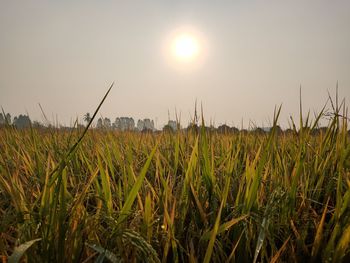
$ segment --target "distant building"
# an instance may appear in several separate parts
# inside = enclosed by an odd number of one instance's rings
[[[116,117],[114,124],[113,122],[113,127],[118,130],[123,131],[130,130],[134,130],[135,128],[135,122],[133,118],[127,117],[118,117],[117,119]]]
[[[102,118],[100,117],[97,121],[96,128],[101,129],[110,129],[111,127],[111,122],[109,118]]]
[[[145,119],[143,120],[138,120],[137,125],[137,129],[140,131],[149,130],[153,131],[155,130],[154,125],[154,121],[149,119]]]
[[[163,131],[169,132],[173,132],[177,131],[178,128],[181,129],[181,126],[179,125],[178,124],[176,121],[169,120],[167,124],[163,127]]]
[[[103,128],[103,119],[101,118],[100,117],[97,121],[96,128],[101,129]]]
[[[104,128],[110,129],[111,127],[111,122],[109,118],[104,118],[103,120],[103,124]]]

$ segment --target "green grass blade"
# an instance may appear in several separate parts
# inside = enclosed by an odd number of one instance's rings
[[[129,193],[127,198],[120,212],[120,214],[117,220],[117,224],[118,224],[124,221],[127,217],[131,209],[133,203],[136,198],[138,192],[141,187],[147,172],[157,148],[157,144],[153,149],[147,160],[140,173],[130,192]]]
[[[101,101],[94,113],[88,124],[85,128],[83,132],[75,143],[69,150],[65,156],[61,161],[55,168],[51,173],[50,176],[49,186],[51,186],[60,174],[59,170],[63,170],[66,167],[67,163],[71,157],[72,153],[74,152],[85,136],[87,132],[98,112],[108,95],[112,88],[114,84],[114,82],[113,82]]]
[[[230,184],[230,177],[226,177],[225,184],[225,185],[222,198],[221,203],[217,216],[211,235],[207,249],[205,255],[203,262],[205,263],[209,263],[211,259],[213,251],[214,245],[219,228],[221,217],[222,210],[226,201],[228,195]]]

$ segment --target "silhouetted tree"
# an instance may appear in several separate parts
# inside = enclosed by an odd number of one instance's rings
[[[217,129],[218,132],[221,133],[226,133],[230,132],[230,128],[231,129],[228,125],[224,124],[222,125],[220,125]]]
[[[86,113],[84,116],[84,121],[88,124],[91,120],[91,118],[90,113]]]
[[[255,128],[253,132],[256,134],[265,134],[265,132],[262,128],[258,127],[256,129]]]
[[[41,129],[46,127],[41,123],[38,121],[33,121],[33,122],[32,124],[33,128]]]
[[[248,130],[246,129],[241,129],[241,131],[240,132],[245,135],[248,134]]]
[[[230,129],[232,133],[239,133],[239,129],[235,127],[231,127],[231,129]]]
[[[318,127],[320,128],[316,128],[311,131],[311,134],[314,135],[318,135],[322,133],[325,134],[327,131],[327,127]]]

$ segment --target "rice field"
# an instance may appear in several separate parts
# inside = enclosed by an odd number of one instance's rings
[[[288,133],[276,132],[279,108],[274,115],[274,127],[271,132],[263,134],[248,133],[224,134],[208,130],[203,126],[198,130],[155,133],[117,132],[92,129],[65,131],[54,129],[41,130],[37,129],[17,130],[11,127],[0,128],[0,253],[3,262],[280,262],[350,262],[350,148],[346,117],[340,115],[338,108],[332,116],[326,129],[316,133],[317,124],[323,112],[313,121],[301,118],[301,129]]]

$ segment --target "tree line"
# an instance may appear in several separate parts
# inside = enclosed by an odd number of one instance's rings
[[[96,124],[93,128],[100,129],[122,131],[156,132],[157,130],[154,125],[154,121],[148,118],[138,120],[136,123],[132,117],[117,117],[113,122],[108,118],[99,117]],[[51,124],[45,125],[37,121],[31,121],[29,115],[21,114],[12,118],[10,113],[0,113],[0,127],[6,126],[6,125],[21,129],[32,127],[37,128],[49,128],[72,129],[72,128],[63,126],[55,127]],[[217,127],[211,126],[203,127],[207,131],[213,131],[224,134],[230,134],[242,132],[244,133],[265,134],[271,131],[272,127],[255,127],[248,130],[246,129],[240,129],[236,127],[232,127],[226,124],[222,124]],[[186,128],[182,128],[178,122],[171,120],[160,129],[165,132],[173,132],[180,130],[199,132],[201,128],[196,122],[189,123]],[[298,131],[295,127],[283,130],[278,124],[275,128],[277,134],[292,134]],[[312,134],[318,134],[327,130],[327,127],[319,127],[312,130]],[[89,113],[86,113],[83,118],[87,125],[91,121],[91,117]],[[82,128],[85,126],[78,123],[75,127]],[[350,130],[348,132],[350,135]]]

